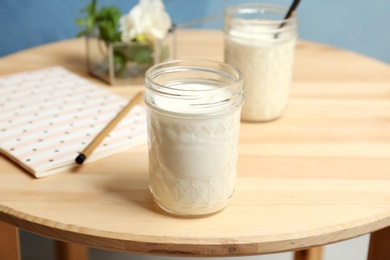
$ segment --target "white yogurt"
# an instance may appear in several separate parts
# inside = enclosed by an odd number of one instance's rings
[[[288,12],[288,7],[278,5],[262,3],[244,3],[229,7],[225,10],[224,17],[225,52],[225,62],[235,66],[240,69],[244,76],[245,93],[246,101],[242,109],[241,119],[245,121],[267,121],[275,119],[282,115],[289,99],[290,82],[291,82],[295,46],[297,35],[297,15],[293,11],[287,20],[285,17]]]
[[[218,89],[211,85],[184,84],[180,89],[197,90],[202,89],[219,90],[209,95],[205,93],[189,102],[184,99],[171,99],[160,96],[155,96],[153,102],[161,111],[148,108],[149,164],[150,188],[157,203],[164,209],[177,215],[206,215],[223,209],[227,204],[234,191],[236,175],[236,167],[240,118],[240,107],[230,111],[227,107],[204,106],[198,107],[197,105],[209,103],[214,104],[231,96],[231,92],[227,88]],[[196,90],[193,94],[196,98]],[[217,111],[221,111],[214,115]]]
[[[246,101],[242,109],[241,120],[252,121],[267,121],[275,119],[281,116],[288,102],[294,57],[295,41],[295,36],[287,40],[280,39],[273,40],[274,34],[253,36],[255,38],[247,39],[243,38],[233,33],[225,37],[225,62],[233,65],[239,68],[242,72],[244,76],[245,93]]]

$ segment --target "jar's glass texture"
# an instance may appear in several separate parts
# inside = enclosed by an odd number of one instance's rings
[[[147,116],[149,155],[149,171],[150,189],[158,205],[163,209],[175,215],[188,216],[195,216],[211,214],[224,208],[233,193],[235,185],[241,107],[244,102],[243,89],[243,80],[241,72],[228,64],[218,62],[201,60],[178,60],[155,65],[146,72],[145,82],[146,88],[144,100],[147,107]]]
[[[241,119],[245,121],[268,121],[281,117],[288,103],[291,80],[292,78],[294,55],[297,36],[297,20],[295,12],[289,19],[284,19],[287,9],[286,7],[268,4],[243,4],[227,8],[224,17],[225,51],[225,62],[233,65],[237,67],[242,71],[245,81],[245,90],[246,102],[242,109]]]

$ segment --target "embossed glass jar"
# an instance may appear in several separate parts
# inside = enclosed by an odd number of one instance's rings
[[[150,189],[158,205],[166,211],[176,215],[187,216],[207,215],[223,209],[227,204],[234,191],[235,184],[241,107],[244,102],[242,73],[233,66],[221,62],[201,60],[177,60],[155,65],[147,71],[145,78],[146,91],[144,99],[147,109],[149,157],[149,171]]]
[[[297,21],[295,13],[288,19],[284,19],[287,12],[287,8],[282,6],[267,4],[254,3],[250,4],[243,4],[227,8],[224,17],[225,51],[225,62],[233,65],[237,67],[242,71],[245,81],[245,89],[246,103],[243,105],[241,119],[247,121],[268,121],[281,117],[288,103],[290,86],[291,82],[295,47],[297,36]]]

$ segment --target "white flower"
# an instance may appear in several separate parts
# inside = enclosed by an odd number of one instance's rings
[[[157,39],[161,39],[165,37],[171,27],[171,20],[169,14],[165,11],[165,7],[162,0],[140,0],[138,4],[132,8],[128,14],[121,17],[120,20],[120,30],[122,33],[122,42],[128,42],[137,39],[145,39],[149,41],[153,41]]]

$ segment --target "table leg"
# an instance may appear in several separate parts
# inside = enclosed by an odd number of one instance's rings
[[[0,259],[15,260],[21,260],[20,249],[19,236],[19,232],[18,228],[11,225],[7,223],[0,221]]]
[[[87,260],[88,258],[88,248],[85,246],[71,243],[67,243],[59,241],[56,241],[56,250],[57,260]]]
[[[316,247],[312,248],[294,252],[294,260],[322,260],[322,254],[323,248],[321,247]]]
[[[375,232],[371,234],[370,239],[368,256],[367,260],[386,260],[390,259],[390,227],[388,227],[381,230]]]

